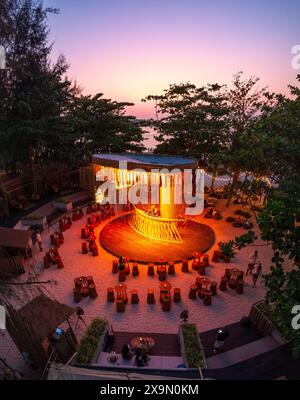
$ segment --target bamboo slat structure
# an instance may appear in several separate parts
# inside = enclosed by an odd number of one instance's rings
[[[146,237],[156,240],[172,243],[182,243],[182,239],[179,232],[178,228],[178,224],[185,220],[179,219],[170,219],[151,216],[147,214],[142,210],[135,208],[135,209],[129,221],[130,226],[136,231]]]

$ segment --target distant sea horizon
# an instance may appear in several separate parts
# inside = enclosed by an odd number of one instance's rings
[[[144,137],[143,144],[145,147],[147,152],[153,152],[158,144],[157,140],[155,139],[155,135],[157,135],[157,132],[151,127],[145,127],[145,130],[149,133],[146,133],[142,136]]]

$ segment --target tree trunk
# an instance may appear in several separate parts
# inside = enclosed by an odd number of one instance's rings
[[[226,202],[226,207],[230,207],[228,206],[232,203],[231,202],[234,192],[234,190],[238,181],[239,181],[240,174],[240,170],[236,170],[234,173],[232,182],[230,192],[227,203]]]
[[[212,191],[214,188],[214,186],[216,178],[217,173],[217,169],[215,166],[214,171],[212,176],[211,189]]]

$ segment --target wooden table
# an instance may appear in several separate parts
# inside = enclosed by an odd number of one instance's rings
[[[167,281],[162,281],[159,286],[160,292],[160,299],[161,301],[163,297],[168,296],[170,297],[171,296],[170,292],[172,288],[172,285]]]
[[[136,337],[131,340],[131,344],[132,348],[137,349],[141,349],[146,351],[146,353],[149,353],[152,347],[154,347],[155,343],[155,341],[153,338],[149,337]]]
[[[243,271],[233,268],[234,269],[229,269],[228,278],[228,287],[234,289],[236,288],[239,281],[242,281],[243,283]]]
[[[196,285],[200,290],[200,288],[204,288],[206,291],[211,285],[211,280],[209,278],[205,277],[200,277],[200,276],[196,278]]]
[[[89,285],[88,281],[86,277],[82,276],[83,277],[75,278],[74,280],[75,288],[78,288],[79,290],[80,295],[83,297],[87,297],[89,294]]]
[[[160,281],[164,282],[166,278],[166,265],[159,265],[157,268],[157,273]]]
[[[118,299],[122,299],[124,302],[125,304],[128,300],[127,295],[126,289],[127,291],[127,285],[123,283],[121,283],[115,286],[115,290],[117,294],[116,298]]]

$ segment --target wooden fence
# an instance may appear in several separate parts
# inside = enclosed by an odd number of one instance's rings
[[[258,302],[253,305],[251,309],[249,314],[249,318],[251,321],[255,326],[262,334],[266,336],[271,335],[274,329],[274,325],[272,321],[263,313],[259,307],[259,305],[263,303],[264,302]]]

